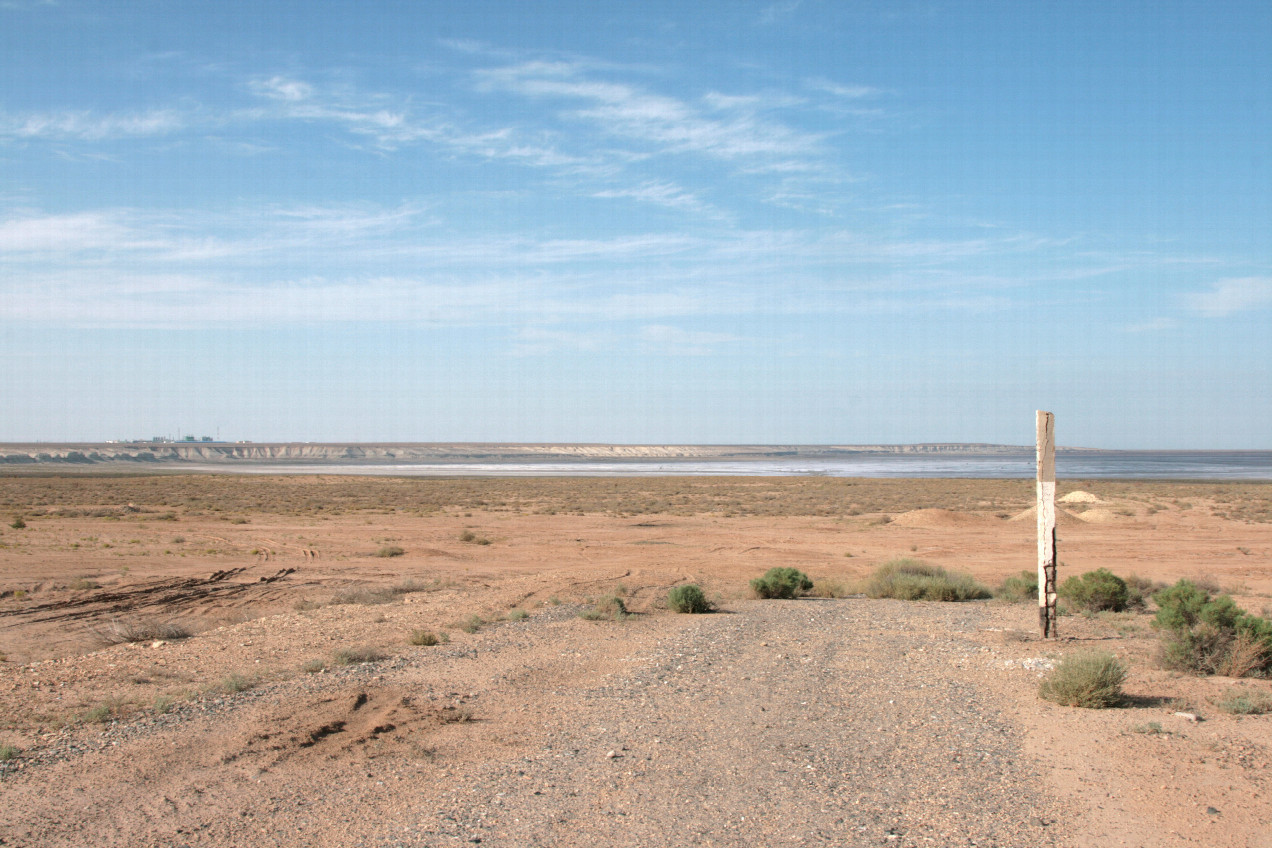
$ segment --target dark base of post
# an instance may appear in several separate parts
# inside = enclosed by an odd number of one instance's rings
[[[1058,616],[1056,607],[1057,603],[1056,583],[1057,579],[1056,565],[1052,563],[1044,568],[1045,579],[1043,590],[1043,596],[1046,600],[1046,604],[1039,607],[1040,627],[1041,636],[1045,639],[1052,639],[1057,637],[1056,625]]]

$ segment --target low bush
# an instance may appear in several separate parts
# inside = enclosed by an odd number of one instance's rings
[[[108,645],[154,641],[169,641],[187,638],[193,635],[190,627],[182,622],[171,620],[158,620],[144,621],[114,619],[92,630],[94,635],[101,644]]]
[[[507,615],[507,619],[511,621],[517,621],[524,620],[530,616],[526,610],[518,608],[513,608]]]
[[[586,620],[595,621],[603,620],[618,621],[624,620],[630,616],[622,599],[615,595],[611,595],[600,600],[592,607],[580,613],[580,617]]]
[[[1209,589],[1186,579],[1156,593],[1153,598],[1158,607],[1154,625],[1162,632],[1161,661],[1166,667],[1197,674],[1239,677],[1272,672],[1272,621],[1245,612],[1227,595],[1213,595]]]
[[[763,576],[750,581],[750,587],[757,597],[764,599],[792,599],[812,589],[814,583],[802,572],[792,567],[777,567],[767,571]]]
[[[1272,713],[1272,693],[1260,691],[1245,691],[1233,689],[1215,702],[1216,707],[1224,712],[1235,715],[1258,715]]]
[[[675,587],[670,590],[668,596],[668,607],[677,613],[692,614],[702,614],[711,612],[713,607],[704,594],[699,586],[694,583]]]
[[[1070,577],[1059,586],[1057,593],[1076,609],[1089,612],[1113,611],[1120,612],[1127,609],[1130,595],[1126,582],[1104,567],[1085,573],[1079,576]]]
[[[1022,570],[1019,575],[1009,577],[1005,579],[994,593],[995,598],[1012,603],[1037,602],[1038,592],[1038,581],[1036,571]]]
[[[14,516],[9,526],[14,529],[23,529],[27,526],[24,520],[21,516]]]
[[[1125,578],[1128,591],[1127,609],[1142,610],[1147,608],[1148,600],[1157,592],[1167,587],[1167,584],[1132,574]]]
[[[383,651],[371,646],[354,647],[339,649],[332,653],[332,663],[337,666],[345,666],[364,663],[374,662],[385,659],[387,655]]]
[[[251,688],[255,684],[250,678],[238,673],[231,673],[222,678],[215,687],[216,691],[226,694],[232,694],[245,691]]]
[[[19,750],[14,746],[7,744],[0,744],[0,762],[7,762],[13,760],[18,756]]]
[[[1039,695],[1043,698],[1064,706],[1098,709],[1116,706],[1122,701],[1123,695],[1121,687],[1127,676],[1127,669],[1115,656],[1107,652],[1093,651],[1068,655],[1047,676],[1039,686]]]
[[[904,600],[962,601],[990,598],[992,594],[989,589],[967,575],[947,572],[942,568],[908,558],[900,558],[885,563],[878,568],[867,583],[866,594],[872,598],[892,598]]]
[[[448,642],[449,638],[445,632],[439,634],[429,630],[417,629],[410,634],[409,640],[410,644],[417,646],[434,646]]]
[[[455,625],[459,629],[467,633],[476,633],[487,621],[479,615],[473,614],[462,620]]]
[[[491,544],[491,540],[485,537],[479,536],[470,530],[465,530],[459,537],[460,541],[463,542],[485,546]]]
[[[380,547],[376,552],[376,557],[389,558],[402,556],[406,553],[402,547],[394,545]]]

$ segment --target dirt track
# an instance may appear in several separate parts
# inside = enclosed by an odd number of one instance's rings
[[[591,623],[552,613],[501,626],[469,648],[421,649],[400,662],[285,682],[234,703],[187,709],[159,721],[115,729],[106,747],[9,778],[0,833],[10,844],[83,845],[89,833],[94,844],[425,845],[550,845],[803,844],[836,845],[1065,844],[1055,804],[1044,801],[1034,765],[1022,756],[1021,730],[1001,714],[1001,677],[1028,686],[1028,672],[997,669],[991,654],[969,636],[982,633],[987,607],[810,599],[796,602],[743,602],[730,614]],[[89,787],[72,776],[93,773]],[[165,769],[169,755],[182,771]]]

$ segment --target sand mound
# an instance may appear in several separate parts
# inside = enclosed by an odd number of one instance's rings
[[[996,522],[991,518],[981,515],[936,508],[929,508],[905,512],[895,516],[891,523],[901,526],[917,528],[939,528],[981,526]]]
[[[1100,498],[1089,492],[1079,490],[1067,494],[1057,500],[1063,503],[1098,503],[1102,502]]]
[[[1124,520],[1133,516],[1120,515],[1107,508],[1093,508],[1085,511],[1080,514],[1081,520],[1092,523],[1109,523]]]
[[[1072,526],[1085,523],[1085,518],[1063,509],[1058,509],[1056,519],[1058,526]],[[1009,520],[1015,522],[1035,522],[1037,513],[1036,507],[1031,507],[1011,517]]]

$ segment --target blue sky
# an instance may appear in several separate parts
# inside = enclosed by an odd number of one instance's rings
[[[937,441],[1030,443],[1036,408],[1055,411],[1060,444],[1118,448],[1272,448],[1272,4],[1257,2],[473,2],[0,2],[0,440],[98,440],[185,432],[257,440],[855,443]]]

